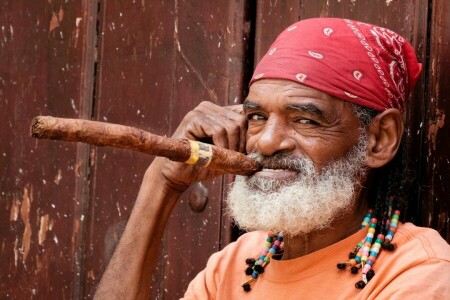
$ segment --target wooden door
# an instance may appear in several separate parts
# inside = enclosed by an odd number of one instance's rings
[[[210,101],[222,105],[242,102],[242,86],[247,79],[245,55],[248,31],[245,26],[247,9],[244,1],[222,2],[162,1],[106,1],[99,1],[98,30],[98,60],[93,119],[97,120],[131,125],[162,135],[170,136],[186,113],[203,101]],[[218,250],[226,232],[221,202],[223,178],[217,178],[211,181],[193,185],[175,207],[161,243],[159,263],[152,279],[151,299],[172,299],[180,297],[189,282],[204,266],[209,254]],[[89,184],[90,200],[86,231],[84,296],[91,297],[113,250],[116,241],[136,198],[143,173],[153,159],[142,154],[104,148],[93,148],[90,157],[92,176]],[[195,200],[206,201],[205,208],[193,207]]]

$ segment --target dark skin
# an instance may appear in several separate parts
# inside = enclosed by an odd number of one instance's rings
[[[268,156],[278,153],[309,157],[315,164],[318,172],[329,163],[343,157],[356,145],[359,134],[359,122],[350,104],[319,91],[294,82],[282,80],[259,80],[252,85],[244,106],[220,107],[208,102],[204,102],[186,116],[174,134],[174,138],[187,138],[196,140],[209,139],[216,145],[238,151],[257,152]],[[156,262],[160,240],[172,209],[182,193],[194,182],[209,179],[222,174],[217,171],[212,171],[170,161],[157,157],[147,170],[131,215],[119,244],[101,281],[95,296],[96,299],[147,299],[152,272]],[[296,258],[332,244],[356,232],[363,217],[367,210],[367,201],[364,189],[358,189],[353,209],[325,230],[285,239],[285,259]],[[372,168],[383,166],[393,158],[399,146],[403,129],[401,113],[395,109],[388,109],[375,117],[368,129],[369,142],[367,152],[367,165]],[[293,176],[292,171],[274,172],[270,170],[263,170],[252,176],[259,176],[288,179]]]

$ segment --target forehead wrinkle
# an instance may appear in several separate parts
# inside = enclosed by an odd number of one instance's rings
[[[299,111],[313,113],[322,116],[324,116],[324,112],[315,105],[311,104],[290,104],[286,105],[286,107],[287,110],[294,110]]]

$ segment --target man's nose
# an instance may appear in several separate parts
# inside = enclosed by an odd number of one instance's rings
[[[289,134],[289,127],[284,120],[280,120],[276,118],[270,117],[267,121],[264,127],[258,137],[256,144],[256,150],[261,154],[265,156],[270,156],[279,153],[292,152],[295,148],[295,141]]]

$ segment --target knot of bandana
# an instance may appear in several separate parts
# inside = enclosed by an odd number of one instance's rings
[[[403,37],[388,29],[365,23],[350,20],[334,18],[316,18],[305,20],[295,23],[283,31],[269,49],[257,66],[249,85],[260,79],[285,79],[301,83],[341,99],[380,111],[389,108],[396,108],[403,111],[405,107],[405,103],[421,72],[421,66],[418,62],[413,48]]]

